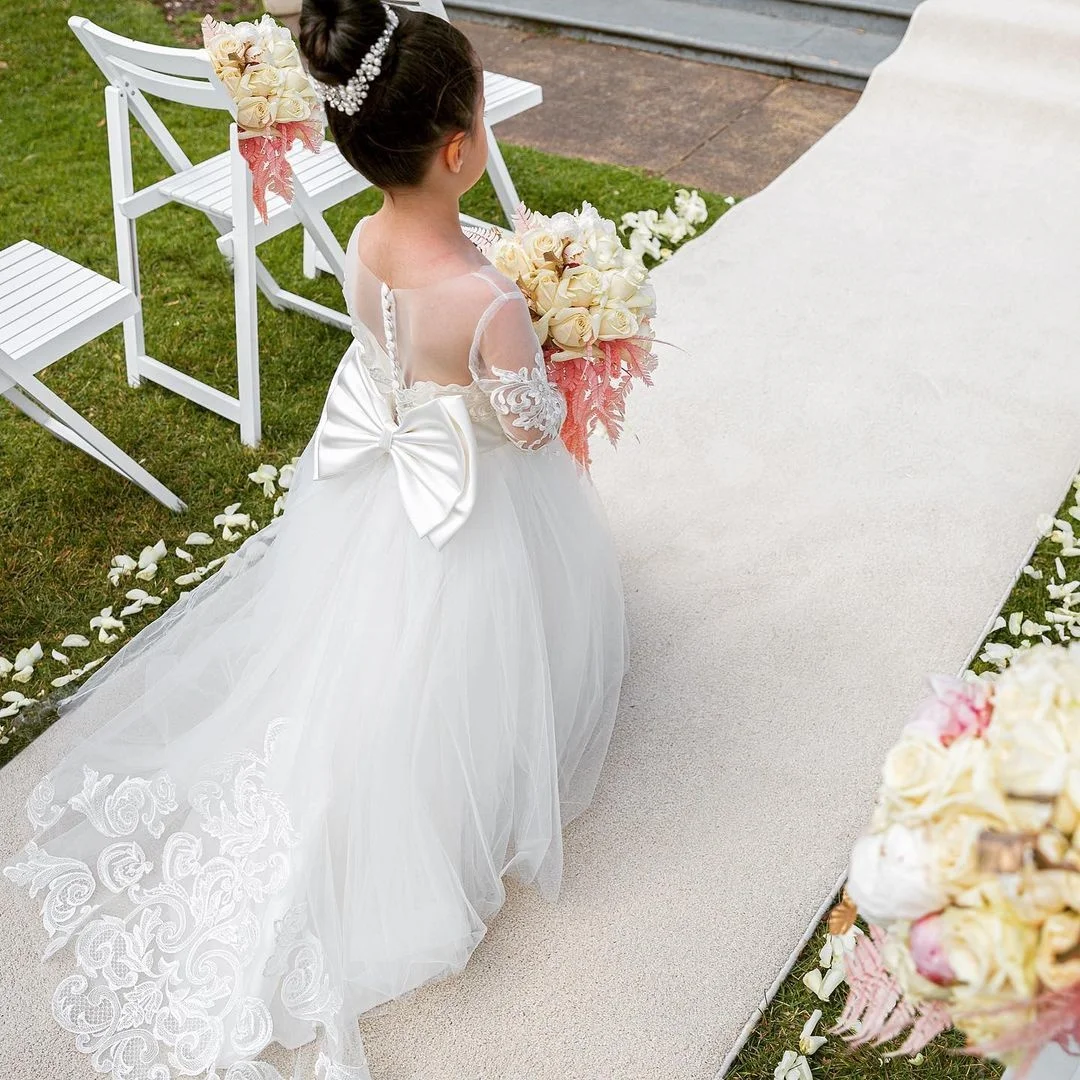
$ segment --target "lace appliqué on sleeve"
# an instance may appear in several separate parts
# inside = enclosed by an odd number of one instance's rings
[[[512,418],[513,427],[542,434],[544,443],[558,437],[565,419],[566,406],[563,396],[547,379],[542,359],[538,357],[537,366],[516,371],[493,367],[490,373],[498,379],[498,386],[491,392],[490,399],[493,407],[498,414]],[[508,431],[508,436],[520,447],[529,448],[536,444],[536,439],[515,439]]]

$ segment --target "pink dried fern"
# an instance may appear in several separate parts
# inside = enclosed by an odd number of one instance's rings
[[[894,1040],[906,1031],[907,1035],[900,1047],[886,1056],[891,1057],[915,1054],[953,1024],[948,1010],[941,1002],[915,1003],[905,999],[899,983],[885,965],[882,950],[886,935],[879,927],[870,927],[870,935],[860,935],[846,962],[846,978],[849,985],[849,995],[833,1032],[844,1036],[853,1047],[870,1045],[879,1046]]]

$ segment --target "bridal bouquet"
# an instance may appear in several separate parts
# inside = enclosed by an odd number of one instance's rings
[[[292,169],[286,155],[297,138],[311,151],[318,152],[323,140],[324,118],[313,87],[303,68],[298,51],[288,29],[279,25],[267,14],[257,23],[241,22],[234,25],[217,22],[207,14],[202,23],[204,44],[215,72],[236,105],[236,120],[240,133],[240,151],[252,172],[253,200],[263,222],[267,220],[266,191],[273,191],[289,202],[292,197]]]
[[[603,217],[587,202],[578,211],[549,217],[519,208],[511,235],[493,234],[484,246],[496,267],[519,285],[529,304],[537,336],[543,348],[549,380],[566,397],[567,413],[561,435],[566,446],[582,466],[590,465],[589,438],[600,427],[614,445],[618,440],[625,417],[626,397],[635,379],[649,386],[656,366],[650,322],[655,313],[655,297],[645,265],[621,243],[615,223]]]
[[[855,1043],[883,1043],[911,1029],[897,1053],[914,1053],[944,1028],[955,1026],[966,1035],[972,1050],[1025,1070],[1047,1043],[1068,1044],[1080,1035],[1080,645],[1038,645],[1018,655],[1003,673],[971,683],[948,679],[932,680],[933,693],[887,756],[878,801],[868,832],[857,842],[851,858],[846,921],[855,919],[851,903],[871,925],[871,935],[860,937],[847,971],[851,992],[839,1026],[856,1033]]]

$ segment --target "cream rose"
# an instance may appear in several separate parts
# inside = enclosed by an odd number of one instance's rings
[[[588,309],[581,307],[567,307],[552,312],[549,324],[551,338],[565,349],[582,349],[596,340],[592,318]]]
[[[310,107],[298,93],[291,91],[283,91],[277,98],[277,102],[275,120],[279,123],[296,122],[306,120],[310,114]]]
[[[231,33],[224,33],[213,38],[207,50],[216,72],[220,75],[225,69],[238,66],[241,62],[244,46],[236,35]]]
[[[301,69],[290,68],[283,71],[282,89],[299,94],[309,104],[316,100],[314,90],[305,72]]]
[[[556,305],[573,308],[587,308],[593,305],[603,296],[603,278],[599,271],[590,266],[578,266],[567,269],[563,274],[557,290]]]
[[[541,227],[528,230],[520,238],[521,245],[527,257],[537,266],[542,266],[547,263],[556,263],[561,258],[564,242],[553,230]]]
[[[241,78],[241,71],[234,67],[230,67],[225,69],[221,72],[219,77],[231,96],[235,98],[239,96],[239,90]]]
[[[499,244],[493,255],[493,262],[497,269],[509,278],[516,282],[527,279],[535,268],[516,240],[506,240]]]
[[[269,59],[278,69],[287,68],[301,69],[301,63],[299,53],[291,38],[285,41],[280,40],[274,41],[269,51]]]
[[[273,123],[274,117],[270,104],[265,97],[244,97],[237,102],[237,123],[242,128],[250,130],[257,130],[265,128]]]
[[[1080,915],[1073,913],[1058,913],[1047,918],[1040,931],[1036,962],[1036,972],[1041,983],[1051,990],[1061,990],[1080,982],[1080,957],[1065,955],[1075,950],[1080,941]]]
[[[929,796],[940,793],[947,768],[947,751],[937,739],[918,732],[907,731],[888,753],[882,771],[882,779],[888,794],[910,803],[920,804]]]
[[[619,301],[610,301],[595,313],[594,320],[596,335],[599,340],[621,340],[636,336],[639,330],[638,320],[626,305]]]
[[[635,298],[646,280],[645,271],[635,263],[611,272],[606,278],[606,288],[608,297],[613,300],[628,302]]]
[[[983,832],[994,828],[997,824],[994,818],[964,814],[952,817],[930,827],[927,832],[930,849],[933,855],[936,876],[951,892],[956,893],[972,888],[985,879],[986,875],[978,866],[978,841]]]
[[[284,80],[281,71],[269,64],[260,63],[249,66],[245,71],[240,81],[239,92],[243,95],[249,97],[269,97],[280,89]]]
[[[1047,798],[1057,796],[1064,790],[1068,777],[1069,745],[1059,725],[1051,717],[1044,715],[1030,715],[1023,722],[995,724],[989,739],[994,759],[998,781],[1007,794],[1023,797]]]
[[[1023,923],[1002,903],[991,907],[950,907],[943,912],[942,933],[943,947],[958,980],[973,994],[990,995],[1004,1001],[1030,998],[1036,989],[1035,965],[1039,934],[1036,929]]]
[[[542,269],[534,274],[529,286],[529,293],[534,303],[537,312],[541,315],[547,314],[554,307],[560,278],[558,273],[549,269]]]

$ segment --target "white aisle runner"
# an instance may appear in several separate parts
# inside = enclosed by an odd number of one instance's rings
[[[899,52],[879,69],[856,110],[768,189],[733,212],[658,274],[663,336],[682,344],[688,355],[667,357],[659,388],[632,401],[632,428],[617,455],[603,454],[596,470],[623,552],[635,651],[619,727],[595,807],[568,835],[565,895],[553,908],[517,891],[463,976],[420,993],[365,1023],[365,1036],[378,1080],[709,1080],[841,872],[848,844],[867,814],[881,757],[920,694],[924,672],[959,669],[1025,557],[1039,512],[1055,509],[1080,458],[1080,2],[1067,0],[926,0]],[[23,934],[31,923],[1,888],[0,1076],[56,1080],[93,1075],[48,1020],[47,993]],[[0,835],[9,835],[17,803],[65,734],[51,733],[2,774]]]

